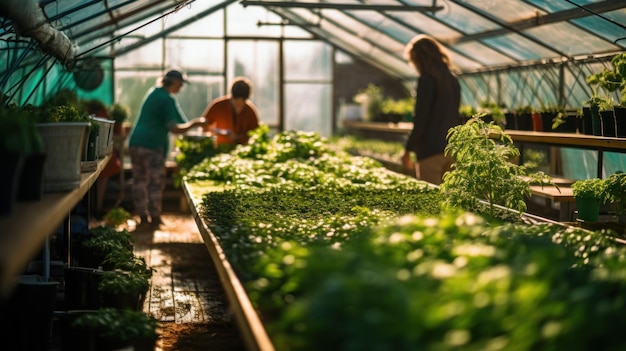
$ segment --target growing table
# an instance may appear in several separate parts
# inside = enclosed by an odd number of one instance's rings
[[[18,202],[11,213],[0,217],[0,297],[7,297],[15,284],[20,273],[24,271],[28,263],[43,247],[47,246],[48,238],[69,215],[71,211],[90,189],[109,160],[112,155],[108,155],[98,160],[95,171],[82,173],[80,184],[77,188],[67,192],[44,193],[41,200],[29,202]],[[49,279],[49,255],[48,250],[44,250],[44,279]]]

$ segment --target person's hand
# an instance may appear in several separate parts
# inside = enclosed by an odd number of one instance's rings
[[[410,155],[411,156],[409,151],[406,151],[402,157],[402,163],[406,169],[413,169],[415,166],[411,159]]]

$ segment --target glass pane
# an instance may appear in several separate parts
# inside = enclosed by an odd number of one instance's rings
[[[167,67],[180,67],[183,71],[200,70],[208,72],[215,72],[221,74],[224,69],[223,54],[224,49],[222,40],[196,39],[167,39],[165,42],[166,46],[165,59],[165,63]]]
[[[480,43],[476,42],[467,42],[452,46],[453,50],[457,51],[462,54],[477,61],[485,66],[494,65],[511,64],[516,63],[512,59]]]
[[[115,76],[115,93],[116,101],[129,107],[130,111],[129,122],[133,124],[136,120],[138,115],[143,101],[148,91],[154,87],[161,75],[161,72],[129,71],[121,71],[117,70]]]
[[[331,93],[332,89],[331,84],[285,84],[285,111],[286,115],[285,126],[285,130],[296,130],[316,132],[325,137],[331,136],[332,126]]]
[[[501,36],[485,39],[483,41],[493,47],[497,48],[502,52],[517,60],[523,61],[532,60],[536,60],[545,57],[552,57],[557,56],[557,53],[542,46],[518,34],[513,33]]]
[[[446,2],[445,9],[442,11],[437,12],[431,17],[439,21],[452,27],[465,34],[471,34],[500,28],[500,26],[493,22],[481,16],[454,3]]]
[[[618,47],[581,29],[568,23],[556,23],[535,27],[524,31],[534,38],[545,43],[566,55],[570,56],[579,55],[586,55],[597,52],[607,52],[617,50]]]
[[[211,37],[216,36],[220,37],[223,36],[224,30],[224,21],[223,10],[219,10],[204,17],[196,19],[194,22],[174,32],[174,36],[194,36]],[[196,1],[190,5],[192,7],[184,13],[189,12],[188,19],[191,15],[195,16],[201,14],[201,12],[206,11],[212,6],[203,2]],[[170,21],[170,25],[187,18],[177,18],[177,21]]]
[[[249,6],[244,8],[241,4],[237,3],[229,6],[226,8],[227,20],[227,35],[232,36],[248,36],[263,37],[280,36],[281,32],[280,26],[258,26],[258,21],[269,22],[281,22],[281,18],[261,7],[257,6]]]
[[[156,40],[126,54],[116,57],[115,61],[116,69],[134,67],[162,67],[162,40]]]
[[[605,39],[614,43],[621,45],[622,47],[626,47],[626,29],[622,26],[617,25],[599,17],[592,16],[572,21],[572,22],[581,26],[599,35]],[[626,9],[619,10],[601,14],[607,18],[619,24],[623,24],[626,23]]]
[[[332,79],[332,49],[329,45],[319,41],[284,41],[285,80],[298,80],[309,79],[328,80]]]
[[[261,120],[270,125],[274,125],[278,124],[279,116],[279,111],[278,107],[279,99],[279,75],[278,62],[279,47],[277,41],[232,40],[228,42],[228,54],[227,69],[228,85],[236,76],[244,76],[251,80],[253,87],[252,95],[250,99],[258,108]]]
[[[535,16],[544,14],[536,8],[528,5],[521,1],[517,0],[480,1],[470,0],[466,0],[461,2],[467,6],[485,14],[489,17],[495,18],[503,23],[507,22],[510,23],[523,19],[530,18]]]
[[[181,107],[189,119],[201,116],[208,105],[213,99],[224,95],[224,79],[220,76],[201,76],[189,75],[188,78],[190,82],[189,84],[185,84],[181,90],[177,95],[177,98]]]

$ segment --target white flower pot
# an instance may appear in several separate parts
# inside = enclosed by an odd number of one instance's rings
[[[76,188],[80,185],[81,175],[81,161],[84,148],[88,137],[89,123],[85,122],[64,122],[60,123],[41,123],[36,125],[44,143],[44,150],[48,154],[44,169],[44,192],[50,192],[69,191]]]

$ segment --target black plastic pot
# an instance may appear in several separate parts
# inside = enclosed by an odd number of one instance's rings
[[[44,153],[34,153],[25,157],[24,163],[22,169],[20,179],[21,177],[17,198],[18,201],[37,201],[41,199],[43,194],[44,174],[44,168],[47,155]]]
[[[51,342],[51,334],[53,323],[53,313],[56,307],[58,282],[45,282],[41,276],[21,276],[15,289],[0,308],[5,325],[0,330],[0,337],[5,346],[11,345],[11,350],[21,351],[40,350],[49,350]]]
[[[533,126],[532,115],[529,113],[523,113],[521,114],[516,114],[516,124],[518,129],[521,130],[527,131],[531,131],[533,130]]]
[[[616,127],[616,136],[622,138],[626,138],[626,107],[614,107],[614,112]]]
[[[518,128],[516,121],[516,117],[514,113],[508,112],[504,114],[506,123],[505,128],[511,130],[517,130]]]
[[[103,306],[102,295],[98,289],[98,285],[103,275],[104,271],[97,269],[82,267],[69,267],[65,269],[65,306],[66,310],[82,310],[97,309]]]
[[[593,126],[591,109],[588,107],[583,107],[582,110],[583,115],[582,116],[582,121],[581,125],[582,125],[581,133],[587,135],[593,135]]]
[[[0,162],[3,166],[3,170],[0,174],[0,215],[11,213],[16,204],[20,181],[19,176],[21,174],[21,170],[23,166],[24,158],[23,154],[10,152],[0,152]]]
[[[616,127],[615,118],[613,110],[607,110],[605,111],[600,111],[600,116],[602,127],[602,135],[606,137],[616,137]]]

